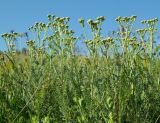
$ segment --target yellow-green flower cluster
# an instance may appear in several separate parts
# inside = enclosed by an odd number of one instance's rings
[[[156,24],[158,22],[158,18],[153,18],[155,19],[145,20],[141,21],[142,24],[150,24],[148,25]]]
[[[120,23],[123,22],[127,23],[130,22],[134,22],[136,20],[137,16],[134,15],[130,17],[124,17],[118,16],[116,19],[116,21]]]
[[[102,42],[104,45],[109,45],[114,43],[114,41],[112,37],[110,37],[103,39]]]
[[[26,44],[30,47],[36,46],[35,45],[35,41],[31,40],[27,41]]]

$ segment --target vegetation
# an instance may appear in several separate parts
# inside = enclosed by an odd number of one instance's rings
[[[87,28],[85,20],[79,18],[79,22],[84,30],[83,34],[85,38],[82,39],[75,37],[74,31],[70,29],[68,25],[70,17],[62,18],[49,15],[47,24],[43,23],[37,23],[28,30],[33,33],[34,37],[31,40],[27,38],[27,50],[16,52],[17,47],[16,42],[21,40],[24,36],[28,37],[27,33],[23,34],[14,32],[2,34],[3,39],[6,43],[7,51],[0,53],[0,123],[7,123],[13,122],[20,123],[34,123],[38,122],[47,123],[160,123],[160,64],[159,53],[160,47],[158,43],[155,43],[155,37],[157,32],[157,28],[158,18],[142,21],[144,28],[142,29],[135,30],[133,25],[136,19],[136,16],[126,17],[118,17],[116,20],[119,26],[119,31],[114,31],[112,36],[108,37],[103,37],[101,33],[103,23],[105,18],[101,16],[95,20],[88,20],[89,27],[93,38],[88,38],[85,29]],[[86,44],[89,55],[81,55],[76,52],[76,41],[82,41]]]

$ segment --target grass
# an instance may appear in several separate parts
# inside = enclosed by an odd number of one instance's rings
[[[79,22],[84,30],[83,34],[85,38],[83,42],[85,43],[89,54],[88,56],[80,55],[76,52],[76,42],[80,40],[75,36],[74,31],[69,28],[68,24],[70,17],[62,18],[49,15],[47,24],[43,23],[37,23],[29,29],[35,36],[33,39],[26,41],[27,45],[27,50],[25,54],[22,51],[16,52],[16,42],[22,40],[19,39],[29,35],[14,32],[2,34],[3,39],[6,43],[7,51],[0,54],[0,109],[0,122],[5,123],[15,122],[18,123],[34,123],[38,122],[49,123],[99,123],[156,123],[160,122],[160,72],[159,45],[154,43],[157,30],[158,18],[142,21],[144,25],[144,29],[133,30],[133,25],[136,20],[136,16],[126,17],[118,17],[116,20],[121,30],[114,32],[112,37],[102,37],[101,32],[101,27],[105,18],[103,17],[98,17],[96,21],[88,20],[89,27],[91,30],[92,38],[88,39],[85,32],[86,24],[83,19],[79,19]]]

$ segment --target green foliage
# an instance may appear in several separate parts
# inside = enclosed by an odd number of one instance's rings
[[[126,17],[118,17],[116,20],[119,25],[120,30],[114,33],[113,37],[102,37],[101,32],[103,23],[105,19],[102,15],[95,20],[97,21],[87,20],[93,37],[89,40],[85,30],[86,27],[85,20],[79,18],[79,22],[84,30],[84,34],[85,38],[83,42],[85,43],[90,54],[87,56],[81,56],[76,53],[76,43],[79,38],[75,37],[74,31],[70,29],[68,24],[70,19],[69,17],[64,18],[56,17],[52,15],[48,15],[48,23],[34,23],[36,24],[28,29],[36,36],[32,39],[26,41],[28,48],[23,52],[16,53],[16,41],[25,36],[21,33],[10,33],[1,34],[8,48],[6,52],[1,52],[0,57],[0,123],[7,123],[13,122],[24,123],[36,122],[51,123],[60,123],[64,122],[69,123],[130,123],[156,123],[160,122],[160,75],[159,44],[154,44],[157,27],[158,18],[141,22],[147,26],[143,29],[133,30],[133,25],[136,20],[136,16]]]

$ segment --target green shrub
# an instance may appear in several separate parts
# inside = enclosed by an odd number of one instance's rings
[[[74,31],[70,29],[68,24],[70,17],[62,18],[49,15],[47,24],[43,23],[37,23],[28,29],[36,36],[32,39],[26,41],[27,45],[25,53],[21,51],[17,53],[16,41],[22,41],[19,39],[25,36],[23,33],[16,33],[16,32],[1,34],[6,43],[7,51],[0,53],[0,122],[4,123],[14,122],[27,123],[34,122],[53,123],[57,122],[60,123],[64,122],[69,123],[115,123],[145,123],[160,122],[160,74],[159,45],[154,43],[157,30],[157,25],[158,19],[146,20],[141,23],[145,25],[144,29],[133,30],[133,25],[136,20],[136,16],[126,17],[118,17],[116,20],[120,28],[112,37],[102,37],[101,31],[103,22],[105,18],[101,16],[95,20],[88,20],[89,28],[91,29],[92,37],[90,40],[85,31],[86,25],[85,20],[79,18],[79,22],[84,30],[84,42],[87,48],[89,55],[81,55],[76,52],[76,44],[79,38],[75,37]]]

